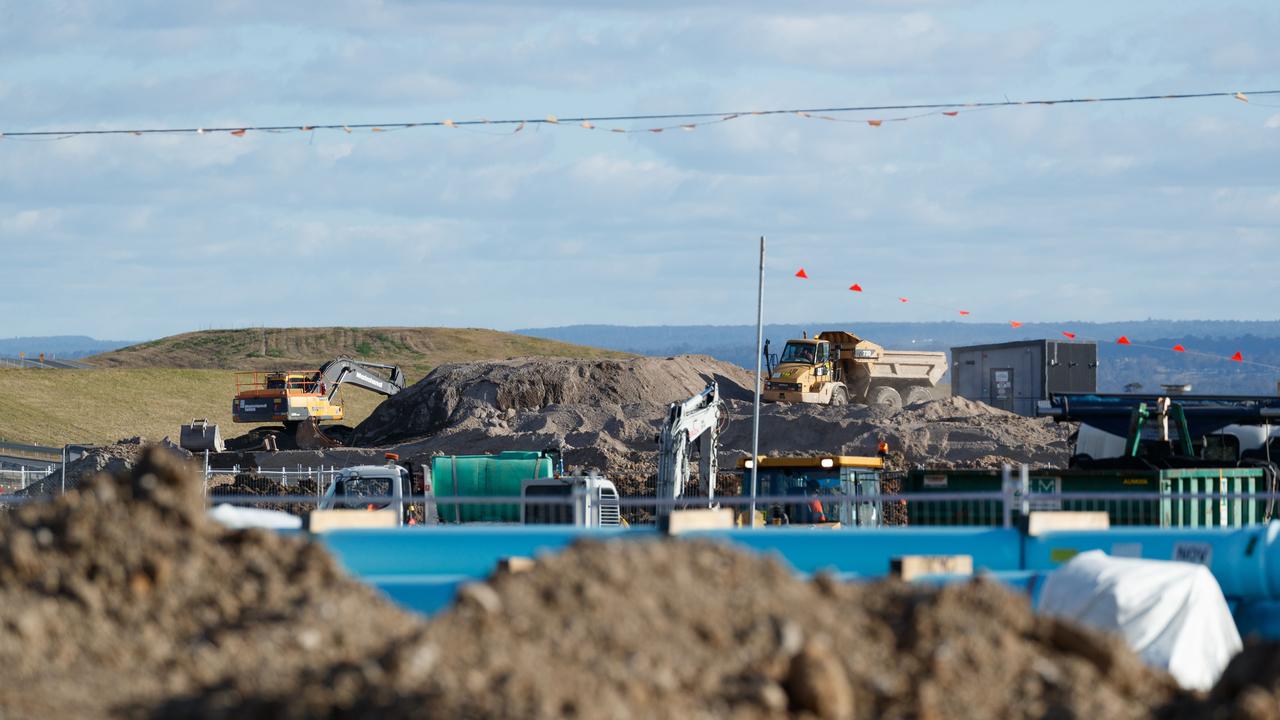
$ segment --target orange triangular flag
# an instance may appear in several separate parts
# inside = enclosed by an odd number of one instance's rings
[[[849,291],[859,292],[863,292],[863,288],[859,284],[855,283],[849,287]]]
[[[1120,336],[1116,341],[1117,344],[1126,345],[1131,345],[1130,340],[1125,336]]]
[[[1243,356],[1241,352],[1237,351],[1230,359],[1237,362],[1243,362]]]
[[[1018,328],[1022,327],[1023,323],[1016,321],[1009,321],[1012,328]]]
[[[880,120],[869,120],[867,121],[870,126],[877,127],[882,125],[882,121]]]
[[[963,316],[967,316],[971,314],[970,311],[964,310],[958,310],[959,314]]]
[[[1245,102],[1249,101],[1247,96],[1241,92],[1237,92],[1233,95],[1235,99]]]
[[[908,299],[904,297],[900,297],[899,300],[899,301],[903,303],[907,303],[908,301]]]
[[[230,131],[230,134],[234,136],[243,136],[247,133],[245,129],[239,129],[237,130]]]
[[[958,115],[958,111],[945,111],[941,114],[948,116],[954,117]]]
[[[1176,352],[1185,352],[1185,348],[1180,344],[1175,344],[1172,349]]]
[[[1061,334],[1069,339],[1074,339],[1076,338],[1076,334],[1072,332],[1062,331],[1062,333]]]
[[[808,276],[804,268],[800,268],[795,274],[795,277],[804,279],[808,279]]]

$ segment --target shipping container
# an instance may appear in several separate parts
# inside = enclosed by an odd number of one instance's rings
[[[952,395],[983,402],[1024,416],[1035,416],[1037,401],[1048,399],[1050,393],[1091,393],[1097,391],[1097,345],[1090,342],[1067,342],[1048,340],[1034,340],[997,344],[956,347],[951,349]]]

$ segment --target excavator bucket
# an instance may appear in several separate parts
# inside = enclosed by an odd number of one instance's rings
[[[339,441],[329,437],[322,432],[314,418],[310,418],[299,423],[295,431],[295,441],[298,449],[305,450],[313,450],[340,447],[344,445]]]
[[[180,446],[184,449],[194,452],[202,452],[207,450],[213,452],[222,452],[226,449],[217,424],[211,424],[205,419],[193,419],[192,423],[183,425],[180,429]]]

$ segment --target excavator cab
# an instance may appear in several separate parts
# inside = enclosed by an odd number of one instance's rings
[[[757,507],[758,516],[755,524],[776,525],[822,525],[840,527],[874,527],[883,524],[879,500],[882,459],[873,457],[839,456],[808,456],[804,457],[761,457],[757,475],[758,482],[756,496],[764,499]],[[741,458],[737,464],[743,475],[743,488],[749,487],[752,462],[751,458]]]

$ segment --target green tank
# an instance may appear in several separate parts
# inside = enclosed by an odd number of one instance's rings
[[[554,477],[556,460],[551,453],[532,451],[506,451],[493,455],[442,456],[431,458],[432,496],[441,499],[459,497],[520,497],[523,482],[527,480]],[[439,521],[446,523],[471,522],[495,522],[520,523],[520,506],[515,504],[475,504],[443,503],[438,506]]]

